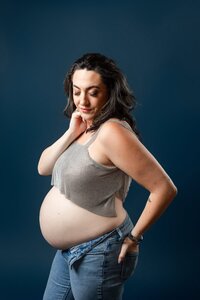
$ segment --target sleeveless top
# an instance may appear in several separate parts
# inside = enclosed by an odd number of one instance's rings
[[[132,179],[131,177],[115,166],[106,166],[95,161],[91,157],[88,151],[88,147],[94,142],[101,128],[101,125],[88,141],[83,144],[78,143],[75,139],[59,157],[54,165],[53,171],[52,172],[51,185],[56,186],[65,197],[77,205],[89,211],[101,216],[110,217],[116,217],[117,215],[115,209],[115,195],[124,201],[127,195]],[[133,131],[128,122],[117,119],[109,119],[108,121],[116,122],[133,132]]]

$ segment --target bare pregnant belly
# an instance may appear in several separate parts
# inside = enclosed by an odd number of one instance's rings
[[[117,217],[105,217],[97,215],[82,208],[78,206],[69,200],[65,198],[56,187],[52,187],[44,199],[40,209],[39,219],[41,231],[44,237],[49,244],[58,249],[66,249],[70,247],[89,240],[97,237],[105,233],[110,231],[121,224],[124,220],[126,216],[126,211],[123,207],[121,199],[116,198],[115,203]]]

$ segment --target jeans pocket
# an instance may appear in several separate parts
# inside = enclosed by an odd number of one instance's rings
[[[122,280],[126,280],[133,275],[134,272],[138,262],[138,258],[139,252],[128,252],[130,253],[126,253],[126,255],[122,263],[121,276]]]

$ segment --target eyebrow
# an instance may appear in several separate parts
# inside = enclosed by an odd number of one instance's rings
[[[88,90],[94,88],[100,89],[101,88],[97,85],[93,85],[86,88],[86,90]],[[72,86],[80,90],[80,88],[78,86],[74,85]]]

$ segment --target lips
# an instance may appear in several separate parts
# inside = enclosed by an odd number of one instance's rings
[[[84,113],[88,113],[93,109],[84,108],[80,108],[80,110]]]

